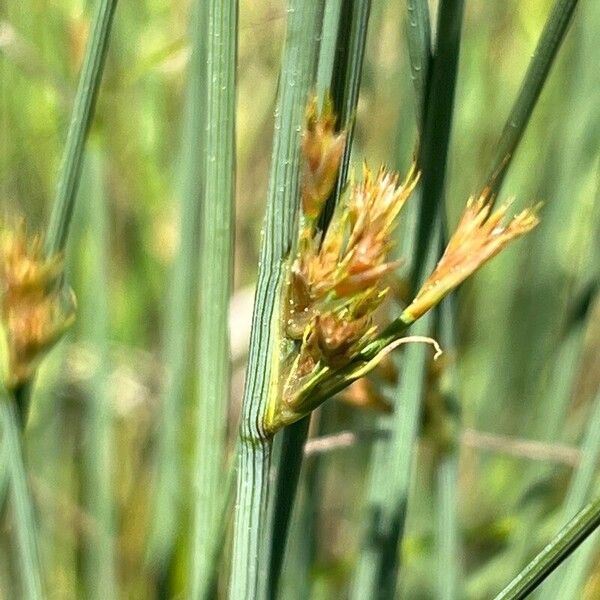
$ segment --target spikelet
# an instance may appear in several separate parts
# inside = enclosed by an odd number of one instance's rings
[[[406,322],[412,322],[420,317],[460,284],[476,270],[506,247],[511,241],[525,235],[539,224],[539,205],[524,210],[505,224],[502,223],[511,203],[510,201],[491,213],[490,192],[485,189],[478,198],[470,198],[460,221],[433,273],[429,276],[412,302],[402,314]]]
[[[8,350],[8,361],[6,383],[8,389],[18,387],[30,379],[38,362],[74,321],[75,303],[72,293],[68,298],[63,298],[60,284],[63,272],[63,260],[60,254],[44,259],[41,238],[37,236],[29,240],[23,223],[12,230],[4,228],[0,234],[0,260],[1,314]]]
[[[317,96],[312,96],[307,107],[301,147],[303,162],[301,182],[301,195],[302,209],[305,216],[310,219],[317,219],[335,184],[346,141],[347,133],[343,130],[339,132],[335,131],[336,120],[331,99],[326,97],[322,112],[318,113]]]

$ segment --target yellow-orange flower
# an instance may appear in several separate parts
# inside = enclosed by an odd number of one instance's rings
[[[60,281],[63,271],[63,261],[61,256],[43,257],[41,240],[37,236],[30,242],[27,238],[25,228],[22,224],[15,231],[3,230],[0,239],[0,259],[1,313],[8,349],[8,369],[6,385],[11,388],[21,385],[30,378],[39,359],[61,336],[74,320],[74,299],[72,295],[66,299],[62,299]]]
[[[490,194],[487,189],[477,198],[470,198],[463,215],[443,255],[432,274],[427,279],[415,298],[403,313],[403,321],[411,322],[417,319],[434,306],[446,295],[460,284],[483,264],[497,254],[513,240],[518,238],[530,231],[539,223],[538,211],[539,205],[522,211],[506,224],[502,222],[510,205],[510,201],[491,214]]]
[[[302,207],[304,215],[311,219],[316,219],[320,213],[335,184],[346,141],[346,131],[335,132],[336,119],[331,101],[328,97],[324,103],[323,110],[319,113],[317,105],[317,99],[314,95],[309,101],[306,113],[304,129],[302,135],[302,146],[303,168],[301,182]]]
[[[398,261],[390,261],[388,256],[393,244],[393,232],[398,214],[417,183],[418,175],[413,164],[405,180],[400,183],[399,176],[382,168],[375,174],[365,165],[363,172],[363,181],[358,184],[352,184],[346,201],[340,203],[324,238],[302,238],[297,258],[291,268],[291,298],[292,312],[305,323],[312,318],[310,307],[325,299],[350,298],[366,293],[374,300],[380,301],[380,285],[384,275],[398,266]]]

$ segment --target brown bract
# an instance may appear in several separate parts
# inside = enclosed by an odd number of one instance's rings
[[[470,198],[455,232],[452,236],[444,253],[433,272],[428,278],[412,302],[402,314],[407,323],[417,319],[434,306],[446,295],[460,284],[476,270],[508,245],[511,241],[520,237],[533,229],[539,222],[538,212],[540,204],[524,210],[505,224],[502,222],[511,203],[510,201],[491,213],[491,197],[487,189],[477,198]]]
[[[335,132],[336,119],[331,101],[328,97],[325,101],[323,109],[319,114],[316,95],[309,102],[307,108],[301,146],[303,162],[301,182],[302,210],[305,216],[312,219],[316,219],[320,213],[335,184],[347,136],[345,131]]]
[[[57,255],[47,259],[43,257],[41,240],[38,236],[28,242],[25,226],[21,225],[14,230],[5,229],[1,234],[0,250],[1,313],[8,349],[8,370],[6,384],[10,389],[22,384],[30,378],[39,359],[61,336],[74,320],[74,301],[72,294],[67,303],[61,296],[60,280],[63,272],[63,258]]]

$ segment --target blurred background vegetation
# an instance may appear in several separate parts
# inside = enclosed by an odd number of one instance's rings
[[[112,476],[108,546],[114,554],[120,598],[159,598],[163,578],[148,566],[146,551],[151,525],[157,443],[160,427],[163,343],[170,270],[177,249],[181,184],[181,145],[187,65],[190,53],[188,2],[139,0],[119,4],[91,137],[69,251],[69,279],[80,304],[78,324],[44,364],[38,379],[26,442],[41,537],[42,558],[52,599],[88,597],[90,554],[107,539],[97,522],[98,482],[87,467],[107,453]],[[544,200],[541,227],[482,270],[458,293],[458,388],[461,407],[459,505],[463,597],[490,598],[554,533],[565,520],[565,498],[587,456],[589,473],[579,503],[600,490],[595,468],[600,447],[600,426],[591,418],[600,403],[600,301],[600,171],[600,49],[596,37],[600,22],[600,4],[582,1],[504,184],[502,196],[515,196],[517,208]],[[25,215],[32,228],[42,230],[47,222],[93,3],[82,0],[1,0],[0,5],[0,195],[5,216]],[[446,196],[452,226],[469,196],[481,187],[495,152],[495,145],[552,2],[546,0],[466,3]],[[284,1],[240,2],[237,133],[238,152],[235,281],[231,326],[234,368],[231,438],[237,426],[272,138],[274,102],[286,14]],[[417,142],[415,108],[404,31],[402,3],[373,0],[352,158],[406,170]],[[283,598],[343,598],[347,593],[357,552],[371,439],[367,436],[351,445],[309,459],[310,490],[320,498],[311,519],[313,560],[308,583],[298,586],[294,564],[284,568]],[[435,598],[435,429],[425,426],[421,436],[405,534],[402,598]],[[169,575],[176,590],[186,588],[194,408],[187,400],[180,414],[179,464],[183,469],[176,549]],[[377,414],[332,401],[322,410],[320,433],[370,429]],[[600,546],[593,536],[578,553],[587,552],[583,582],[586,598],[600,598]],[[15,564],[8,534],[0,539],[0,596],[14,599]],[[98,300],[107,298],[109,345],[98,344]],[[189,364],[193,375],[195,360],[191,348]]]

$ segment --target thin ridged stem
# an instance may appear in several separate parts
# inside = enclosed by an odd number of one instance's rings
[[[419,152],[419,163],[422,170],[420,208],[417,231],[417,242],[413,257],[411,280],[413,288],[419,284],[427,270],[424,270],[424,258],[432,241],[433,229],[432,225],[441,211],[452,120],[464,4],[463,0],[443,0],[439,6],[437,34],[435,53],[431,64],[426,106],[423,111],[424,121]]]
[[[406,33],[411,71],[411,75],[415,91],[415,100],[420,123],[424,118],[423,110],[426,105],[426,99],[429,70],[431,59],[431,31],[429,5],[428,0],[406,0]]]
[[[459,446],[457,424],[461,404],[458,397],[458,377],[456,365],[457,340],[456,331],[456,312],[455,297],[452,295],[442,302],[438,310],[439,316],[439,338],[444,351],[455,358],[446,368],[445,381],[440,382],[440,388],[444,397],[444,401],[440,436],[444,437],[439,441],[441,454],[436,469],[437,554],[437,597],[441,600],[456,600],[464,595],[460,580],[461,573],[460,564],[462,554],[459,536],[458,507]]]
[[[321,107],[326,94],[330,93],[334,69],[334,63],[340,20],[342,5],[342,0],[326,0],[325,4],[322,27],[316,82],[317,94]]]
[[[405,524],[409,487],[412,475],[414,445],[417,438],[425,384],[424,377],[430,350],[422,345],[416,344],[408,347],[402,357],[398,387],[395,394],[401,409],[395,411],[392,419],[391,438],[373,454],[368,490],[366,528],[364,532],[352,592],[352,599],[368,598],[389,599],[394,597],[398,578],[399,552]],[[422,171],[421,183],[415,195],[420,207],[415,248],[411,254],[411,285],[414,290],[426,273],[431,271],[438,260],[442,237],[442,209],[447,157],[450,137],[460,42],[463,8],[463,1],[446,1],[441,3],[438,15],[438,36],[436,42],[436,53],[428,70],[430,75],[421,113],[423,120],[419,160]],[[380,336],[380,346],[398,337],[406,328],[406,323],[397,318]],[[423,35],[409,43],[409,51],[415,55],[411,61],[418,65],[426,59],[427,49]],[[411,328],[411,334],[428,336],[432,333],[433,315],[427,314]],[[427,32],[428,26],[422,22],[418,30]],[[417,98],[424,91],[416,87]],[[420,18],[426,18],[427,12],[420,12]]]
[[[96,12],[92,20],[91,30],[74,103],[71,120],[54,203],[45,240],[45,251],[48,256],[64,250],[79,185],[85,144],[94,113],[96,101],[104,68],[111,28],[117,0],[98,0]]]
[[[442,457],[437,467],[436,478],[437,542],[437,600],[455,600],[462,597],[459,593],[458,542],[458,524],[457,519],[458,493],[458,453],[452,452]]]
[[[341,6],[339,0],[331,0],[326,2],[321,31],[321,45],[319,53],[317,75],[317,90],[320,90],[319,103],[323,104],[326,92],[330,90],[340,126],[348,125],[352,129],[354,120],[349,117],[356,112],[368,26],[370,0],[362,0]],[[269,592],[273,598],[276,594],[282,568],[294,501],[296,495],[302,462],[304,444],[308,435],[310,417],[306,417],[299,422],[285,428],[282,433],[281,453],[278,457],[276,483],[274,492],[270,530],[271,543],[267,562],[269,566]],[[339,199],[345,184],[347,171],[340,170],[337,184],[328,202],[324,214],[330,216]],[[344,155],[349,159],[351,139],[348,135]],[[329,223],[326,215],[321,221],[320,225],[325,228]]]
[[[340,124],[347,124],[348,130],[346,144],[340,167],[336,193],[339,195],[345,184],[348,173],[354,131],[355,117],[360,87],[371,4],[371,0],[358,0],[342,4],[342,23],[338,30],[338,42],[336,52],[336,66],[333,71],[332,92],[334,104],[338,113]]]
[[[301,0],[289,0],[287,30],[275,117],[275,132],[271,173],[261,251],[251,334],[248,367],[243,400],[236,513],[235,518],[233,559],[229,597],[236,600],[261,599],[266,596],[266,566],[260,563],[267,523],[266,506],[272,440],[265,430],[264,423],[270,399],[271,382],[278,377],[277,369],[273,369],[273,355],[280,341],[278,333],[279,305],[284,261],[291,247],[298,202],[300,131],[308,95],[316,65],[316,45],[322,20],[323,2],[305,2]]]
[[[600,452],[600,392],[594,401],[591,415],[581,448],[582,461],[574,473],[561,512],[560,522],[565,522],[583,506],[590,496],[592,491]],[[542,589],[548,598],[554,598],[562,600],[574,600],[581,596],[581,587],[585,579],[586,572],[592,560],[596,545],[590,543],[584,549],[582,548],[570,562],[568,567],[563,567],[550,577]]]
[[[233,271],[235,200],[235,116],[238,0],[211,0],[208,4],[207,71],[205,192],[200,239],[200,275],[202,284],[199,307],[198,346],[198,380],[197,397],[198,407],[196,464],[195,471],[193,516],[194,530],[192,553],[190,598],[206,598],[212,579],[214,546],[219,538],[211,535],[213,524],[219,520],[223,494],[222,475],[225,465],[227,422],[231,375],[228,320]]]
[[[87,181],[86,215],[88,220],[88,229],[90,258],[86,271],[86,287],[81,305],[81,320],[83,336],[92,344],[97,360],[90,387],[89,419],[90,431],[87,461],[87,501],[90,513],[98,525],[98,539],[88,547],[87,584],[87,597],[100,599],[118,596],[115,568],[113,486],[112,478],[113,468],[112,445],[112,409],[107,387],[109,379],[109,341],[108,220],[103,177],[104,170],[102,157],[98,149],[93,148],[88,154],[85,169],[89,174]]]
[[[397,406],[391,421],[391,436],[373,456],[368,484],[365,529],[362,536],[361,548],[353,584],[351,599],[356,600],[364,598],[387,600],[394,597],[399,559],[399,544],[402,539],[413,463],[413,447],[417,437],[420,420],[421,402],[425,388],[425,376],[427,363],[430,358],[430,349],[422,344],[412,344],[407,347],[401,358],[399,381],[395,394]],[[428,313],[411,328],[411,335],[431,335],[433,323],[433,313]],[[430,253],[426,262],[433,269],[438,258],[438,251]]]
[[[304,445],[308,436],[310,421],[310,415],[294,423],[281,431],[281,444],[280,451],[277,457],[277,471],[272,502],[269,531],[270,535],[269,553],[266,558],[269,576],[269,598],[276,598],[287,544],[291,518],[297,491],[302,465]]]
[[[178,512],[180,501],[181,479],[180,443],[182,406],[188,383],[187,378],[191,366],[190,355],[194,328],[189,325],[193,322],[192,309],[197,290],[198,232],[203,192],[203,178],[206,94],[206,2],[199,0],[193,8],[190,20],[190,34],[192,49],[187,85],[181,147],[181,170],[179,174],[178,195],[180,202],[180,234],[178,251],[172,268],[169,299],[165,321],[164,359],[166,376],[162,394],[161,425],[159,429],[156,485],[149,553],[150,561],[163,568],[169,558],[177,532]]]
[[[371,0],[358,0],[351,2],[343,2],[341,6],[335,51],[335,56],[330,83],[330,91],[340,127],[345,127],[347,131],[346,143],[341,161],[337,183],[334,191],[326,203],[319,220],[320,227],[325,230],[332,216],[336,204],[346,184],[350,161],[355,122],[362,72],[371,5]],[[328,43],[326,50],[331,49]]]
[[[556,55],[567,31],[578,0],[557,0],[554,4],[529,65],[516,100],[511,110],[497,146],[496,156],[486,182],[488,187],[497,192],[501,186],[511,160],[515,153],[543,87]]]
[[[584,541],[600,526],[600,499],[596,499],[579,512],[570,522],[565,525],[555,537],[509,584],[494,600],[520,600],[527,597],[545,579]]]
[[[20,562],[20,567],[19,571],[22,577],[24,597],[30,600],[43,599],[42,577],[37,540],[36,526],[24,462],[20,417],[13,397],[3,392],[0,398],[0,417],[2,425],[2,435],[10,480],[10,487],[15,531]]]

